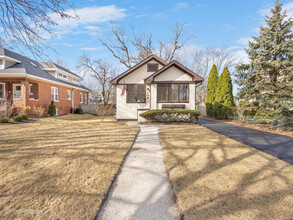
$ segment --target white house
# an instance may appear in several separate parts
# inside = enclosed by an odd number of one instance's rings
[[[156,56],[152,55],[126,71],[111,81],[112,84],[116,86],[116,116],[118,120],[140,120],[139,114],[147,110],[160,109],[185,109],[196,110],[196,88],[204,79],[192,71],[176,61],[173,61],[168,64]]]

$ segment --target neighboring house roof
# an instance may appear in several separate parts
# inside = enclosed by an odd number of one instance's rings
[[[84,90],[90,91],[91,90],[82,85],[78,85],[73,83],[67,82],[63,80],[56,78],[49,73],[45,71],[40,63],[27,57],[23,56],[19,54],[6,49],[0,47],[0,55],[3,56],[12,58],[21,62],[17,63],[16,63],[8,67],[3,70],[0,70],[0,73],[21,73],[45,79],[50,81],[59,83],[67,85],[74,87],[80,88]]]
[[[74,73],[70,71],[70,70],[63,67],[51,61],[47,62],[40,62],[40,63],[43,67],[43,68],[47,69],[45,68],[52,69],[58,69],[64,71],[77,77],[81,79],[81,77]]]
[[[177,67],[179,69],[192,77],[193,81],[197,82],[201,82],[205,79],[204,78],[195,73],[191,70],[184,66],[178,62],[174,60],[175,61],[170,62],[169,64],[158,70],[154,73],[145,79],[145,82],[148,83],[152,83],[157,76],[162,73],[168,69],[173,66]]]
[[[163,66],[167,65],[167,63],[155,55],[152,55],[148,57],[134,66],[118,76],[111,81],[111,84],[115,85],[119,83],[120,80],[131,73],[145,64],[152,60],[154,60],[161,64]]]

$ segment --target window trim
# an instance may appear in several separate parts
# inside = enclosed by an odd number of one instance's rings
[[[52,85],[51,90],[51,100],[52,100],[55,102],[59,102],[59,88],[57,87],[53,87]],[[52,99],[52,87],[54,90],[54,98]],[[56,95],[55,91],[56,93],[56,88],[57,90],[58,99],[55,99]]]
[[[31,88],[33,88],[33,84],[29,84],[29,95],[33,95],[33,92],[31,92]]]
[[[138,104],[142,103],[146,103],[146,84],[126,84],[126,103],[133,104],[139,103]],[[128,86],[135,86],[135,94],[137,97],[137,86],[139,85],[143,85],[144,87],[144,95],[145,101],[143,102],[136,102],[138,101],[133,102],[129,102],[128,99]]]
[[[21,88],[22,84],[16,83],[17,84],[13,84],[13,90],[12,94],[13,96],[13,100],[22,100],[21,93]],[[16,87],[16,86],[20,86],[20,98],[14,98],[14,96],[16,89],[15,91]]]
[[[0,100],[5,100],[5,95],[6,97],[5,90],[5,83],[0,82],[1,85],[3,85],[3,97],[0,97]]]
[[[84,103],[83,102],[83,93],[80,93],[80,104]]]
[[[148,63],[147,66],[147,72],[155,72],[159,70],[159,64],[157,63]],[[153,71],[150,70],[150,65],[156,65],[157,66],[157,70]]]
[[[67,100],[71,100],[71,91],[69,90],[67,90]]]
[[[87,104],[87,94],[85,92],[84,97],[84,104]]]
[[[157,83],[157,103],[189,103],[190,93],[189,83],[175,82],[171,82],[173,83]],[[169,85],[173,85],[171,84],[178,84],[178,101],[171,101],[167,100],[169,99],[169,93],[168,95],[169,89],[168,90],[169,86]],[[180,84],[183,84],[188,85],[188,96],[186,101],[179,101],[180,88]],[[159,101],[158,90],[159,85],[167,85],[167,89],[166,93],[167,101]]]

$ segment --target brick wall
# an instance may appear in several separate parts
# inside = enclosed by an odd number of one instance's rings
[[[24,104],[31,107],[27,114],[33,114],[33,110],[34,106],[43,106],[48,112],[48,107],[51,101],[51,87],[55,87],[58,88],[59,97],[59,101],[56,101],[55,104],[59,115],[66,114],[70,113],[70,110],[72,106],[72,102],[73,94],[74,92],[74,108],[79,108],[81,103],[80,102],[80,92],[83,96],[83,104],[85,100],[85,94],[87,94],[87,100],[88,98],[88,93],[80,90],[74,89],[64,86],[60,86],[39,81],[35,81],[20,79],[12,79],[8,81],[6,79],[5,81],[0,79],[0,82],[5,82],[5,94],[8,95],[8,100],[12,100],[13,87],[12,84],[22,84],[26,86],[22,89],[22,93],[26,99],[18,100],[14,100],[14,103],[20,105]],[[29,84],[33,84],[33,91],[39,93],[36,95],[29,95]],[[70,90],[71,95],[70,100],[68,100],[67,91]],[[39,99],[29,99],[34,97]]]

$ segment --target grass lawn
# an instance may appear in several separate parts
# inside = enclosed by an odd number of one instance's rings
[[[292,219],[293,215],[293,166],[258,150],[247,146],[197,125],[181,125],[179,126],[166,126],[160,127],[160,139],[163,147],[164,161],[175,193],[177,197],[177,203],[186,220],[193,219]]]
[[[0,125],[0,219],[93,219],[99,210],[102,201],[111,183],[132,143],[139,128],[113,122],[101,123],[98,117],[84,114],[41,119],[33,123],[11,124]]]

